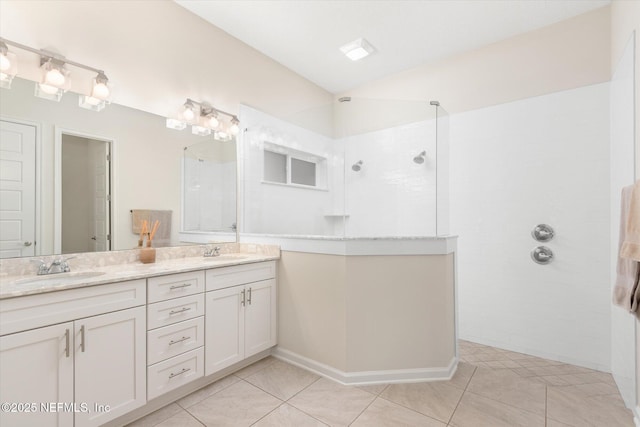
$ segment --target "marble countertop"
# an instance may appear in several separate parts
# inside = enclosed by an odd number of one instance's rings
[[[10,298],[105,284],[169,274],[259,262],[279,259],[279,255],[274,255],[247,253],[227,253],[217,257],[210,257],[196,256],[164,260],[149,264],[144,264],[140,262],[102,266],[93,268],[73,270],[71,272],[39,276],[35,274],[14,276],[5,276],[0,278],[0,300]]]

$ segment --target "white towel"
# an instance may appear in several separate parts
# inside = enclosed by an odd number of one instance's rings
[[[619,245],[619,253],[617,265],[617,279],[614,287],[613,302],[638,316],[640,315],[638,309],[640,294],[638,287],[638,281],[640,273],[640,264],[632,259],[623,256],[623,249],[628,240],[629,224],[633,215],[632,208],[633,197],[639,184],[634,186],[625,187],[622,191]]]
[[[631,187],[632,189],[626,222],[625,239],[621,249],[620,255],[624,258],[640,262],[640,179]]]
[[[142,224],[144,220],[147,220],[149,228],[152,228],[155,221],[158,220],[160,223],[157,231],[154,237],[153,246],[158,247],[168,246],[171,245],[171,232],[172,210],[155,210],[131,209],[132,219],[132,232],[139,235],[142,228]]]

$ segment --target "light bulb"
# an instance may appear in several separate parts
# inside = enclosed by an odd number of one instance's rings
[[[3,54],[1,55],[0,56],[0,71],[5,72],[11,69],[11,62],[7,56],[8,55]]]
[[[189,121],[193,120],[195,116],[195,112],[190,108],[185,108],[185,109],[182,114],[184,118],[188,121]]]
[[[104,100],[108,98],[110,94],[110,91],[108,87],[105,83],[96,83],[93,87],[92,93],[92,97],[97,98],[100,100]]]
[[[219,120],[213,115],[212,115],[208,117],[207,122],[208,126],[211,128],[217,128],[219,124]]]
[[[65,81],[65,77],[61,72],[61,71],[55,68],[51,69],[52,70],[47,71],[45,78],[45,83],[49,85],[56,86],[60,87],[60,86],[64,85]]]
[[[59,89],[58,88],[44,83],[40,83],[39,85],[41,90],[45,93],[51,95],[53,95],[57,93]]]
[[[233,117],[231,121],[231,123],[228,130],[230,134],[235,136],[236,135],[239,133],[239,122],[237,118],[235,117]]]

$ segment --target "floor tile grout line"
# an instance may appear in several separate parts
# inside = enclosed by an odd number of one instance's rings
[[[399,406],[404,409],[408,410],[417,414],[425,417],[442,423],[443,423],[447,424],[441,420],[434,417],[430,415],[425,414],[402,404],[388,399],[380,395],[378,398],[386,401],[392,404]]]
[[[313,415],[308,413],[307,412],[291,403],[290,400],[292,399],[310,387],[324,377],[319,376],[316,380],[311,383],[298,392],[293,396],[284,402],[308,416],[314,419],[324,425],[328,425],[328,424],[321,420],[317,418]]]
[[[281,403],[272,410],[268,412],[250,425],[251,426],[253,426],[274,412],[283,405],[287,403],[285,401],[281,401]]]
[[[474,365],[474,370],[466,384],[463,390],[463,392],[458,400],[454,409],[448,419],[446,423],[447,425],[450,424],[464,396],[467,392],[468,387],[476,373],[479,367],[475,366]]]
[[[189,410],[186,408],[189,408],[202,402],[224,390],[233,385],[239,382],[243,378],[238,377],[233,374],[230,374],[217,380],[213,382],[208,385],[201,388],[179,399],[174,402],[175,403],[184,410],[187,411]],[[231,376],[236,377],[238,380],[228,385],[200,400],[192,404],[187,407],[183,407],[179,402],[179,401],[184,399],[189,396],[209,386],[217,383]]]
[[[198,422],[202,427],[206,427],[206,424],[205,424],[199,420],[199,419],[189,412],[185,410],[183,411],[187,413],[187,414]]]
[[[374,395],[374,397],[369,404],[365,406],[365,408],[347,425],[351,426],[367,409],[380,397]],[[364,393],[364,390],[360,390],[363,391]]]

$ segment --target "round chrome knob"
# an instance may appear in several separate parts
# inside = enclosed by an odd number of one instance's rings
[[[534,228],[532,232],[532,236],[536,241],[543,242],[547,242],[553,239],[555,235],[554,229],[550,226],[546,224],[539,224]]]
[[[547,247],[543,246],[538,246],[531,251],[531,256],[534,262],[543,265],[549,264],[553,259],[554,255],[551,249]]]

